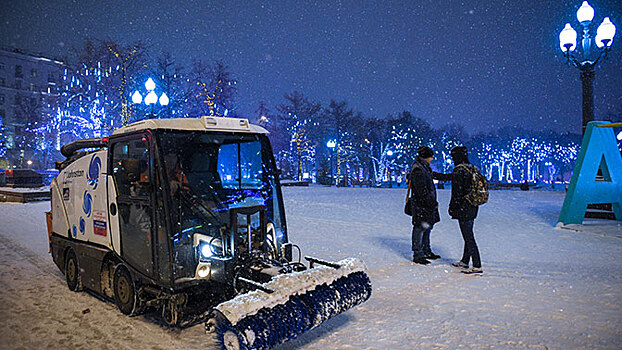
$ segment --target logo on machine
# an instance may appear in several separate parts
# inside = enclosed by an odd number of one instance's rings
[[[83,210],[85,214],[89,217],[91,216],[92,206],[92,196],[86,191],[84,192],[83,201]]]
[[[64,201],[68,201],[70,198],[70,189],[68,188],[63,188],[63,199]]]
[[[94,155],[93,156],[90,161],[89,170],[87,176],[87,181],[88,185],[93,187],[93,191],[97,188],[99,175],[101,168],[101,160],[98,156]]]
[[[84,175],[84,171],[82,170],[73,170],[68,172],[66,177],[67,179],[81,177]]]
[[[79,225],[79,229],[82,235],[86,234],[85,233],[86,224],[84,218],[80,217]]]

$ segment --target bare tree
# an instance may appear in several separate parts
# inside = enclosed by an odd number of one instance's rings
[[[289,148],[283,156],[292,164],[296,164],[295,176],[299,180],[303,180],[303,163],[314,164],[315,148],[315,144],[310,138],[309,131],[313,126],[314,121],[321,108],[320,103],[312,103],[301,93],[295,91],[291,94],[285,94],[286,103],[279,106],[278,111],[279,113],[277,118],[280,124],[290,137],[289,142]]]

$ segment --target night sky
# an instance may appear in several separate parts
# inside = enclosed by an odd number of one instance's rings
[[[196,59],[225,61],[238,81],[237,114],[253,118],[261,99],[271,108],[283,102],[283,94],[297,90],[325,105],[332,99],[347,100],[353,108],[368,116],[383,116],[407,110],[438,127],[454,121],[471,133],[512,125],[533,129],[581,132],[581,86],[578,69],[565,65],[559,46],[559,33],[567,21],[577,28],[576,12],[582,1],[533,1],[529,0],[485,1],[284,1],[66,1],[0,0],[0,44],[54,57],[68,56],[70,48],[80,46],[84,38],[111,39],[129,44],[142,39],[148,46],[150,52],[169,51],[184,65]],[[612,112],[622,118],[622,0],[593,0],[596,26],[608,15],[618,29],[609,58],[597,67],[594,87],[596,120]]]

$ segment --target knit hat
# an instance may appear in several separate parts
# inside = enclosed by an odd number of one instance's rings
[[[452,158],[455,164],[469,163],[468,156],[468,152],[466,147],[462,145],[458,145],[460,146],[455,146],[450,152]]]
[[[433,157],[434,153],[434,151],[430,148],[426,146],[422,146],[418,148],[417,155],[422,158],[425,159]]]

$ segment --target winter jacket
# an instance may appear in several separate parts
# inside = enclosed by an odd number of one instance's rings
[[[452,185],[451,198],[449,206],[449,213],[452,218],[463,221],[472,220],[476,218],[478,213],[478,207],[470,204],[465,197],[470,192],[472,185],[472,176],[468,169],[463,166],[458,166],[461,164],[471,167],[467,159],[464,163],[456,164],[451,176],[452,178]]]
[[[436,191],[432,177],[432,170],[429,164],[424,160],[418,157],[413,166],[409,175],[409,181],[411,188],[412,222],[413,225],[418,225],[425,223],[432,225],[440,221]]]

